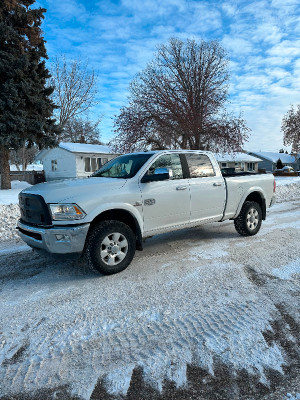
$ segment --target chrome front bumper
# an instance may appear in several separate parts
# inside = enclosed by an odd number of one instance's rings
[[[83,250],[88,230],[90,225],[86,224],[66,227],[62,226],[47,228],[29,226],[18,221],[18,228],[19,234],[23,241],[33,248],[37,248],[45,250],[51,253],[61,254],[72,253],[81,253]]]

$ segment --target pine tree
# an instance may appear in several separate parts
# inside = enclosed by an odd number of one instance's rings
[[[45,42],[42,36],[41,25],[46,10],[41,8],[35,9],[30,8],[36,0],[1,0],[0,9],[0,155],[1,159],[0,168],[2,176],[1,189],[10,188],[9,161],[9,153],[11,149],[16,150],[25,145],[29,147],[36,143],[41,148],[47,146],[55,146],[59,131],[58,126],[52,116],[55,106],[50,98],[53,91],[53,87],[47,87],[47,80],[50,76],[45,64],[47,57]]]
[[[283,164],[280,158],[279,158],[276,163],[276,169],[282,169],[283,168]]]

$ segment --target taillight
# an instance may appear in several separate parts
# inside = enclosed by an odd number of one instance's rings
[[[274,178],[273,189],[274,194],[276,190],[276,181]]]

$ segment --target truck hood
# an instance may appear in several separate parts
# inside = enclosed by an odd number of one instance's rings
[[[82,197],[81,195],[89,196],[89,192],[93,196],[102,196],[113,190],[117,190],[124,186],[126,182],[126,179],[121,179],[101,177],[91,177],[93,178],[71,179],[59,181],[55,181],[38,184],[23,190],[22,193],[36,194],[40,195],[44,198],[46,203],[62,203],[64,202],[77,203],[77,199]]]

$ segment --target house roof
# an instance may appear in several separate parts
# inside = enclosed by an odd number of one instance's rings
[[[59,148],[60,148],[73,153],[100,154],[115,154],[109,146],[102,145],[86,144],[67,142],[62,142],[59,144]],[[37,160],[42,160],[52,149],[47,148],[40,151],[35,158]]]
[[[276,163],[280,157],[282,163],[286,164],[295,163],[295,157],[291,155],[283,153],[269,152],[252,152],[250,153],[256,155],[254,156],[262,157],[267,160],[271,161],[274,163]]]
[[[113,154],[112,150],[109,146],[92,144],[73,143],[71,142],[60,142],[59,147],[65,150],[75,153],[96,153],[109,154]]]
[[[215,156],[218,162],[228,162],[232,161],[237,162],[261,162],[262,160],[258,158],[245,153],[240,152],[237,152],[233,153],[215,153]]]

